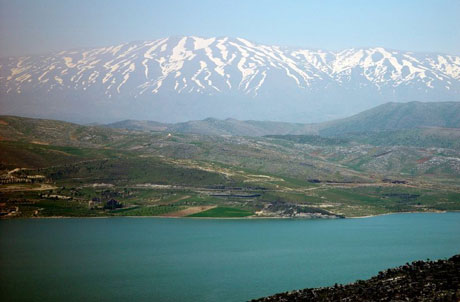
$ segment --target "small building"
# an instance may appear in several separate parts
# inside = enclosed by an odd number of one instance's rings
[[[111,199],[105,204],[104,209],[113,209],[111,210],[118,208],[122,208],[122,204],[121,203],[114,199]]]

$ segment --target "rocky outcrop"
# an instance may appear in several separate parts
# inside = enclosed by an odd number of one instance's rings
[[[304,301],[420,301],[460,301],[460,255],[456,255],[447,260],[429,261],[418,261],[381,272],[376,276],[364,281],[360,280],[348,285],[335,285],[330,287],[306,289],[277,294],[272,296],[253,300],[252,301],[266,302],[279,301],[277,302]]]

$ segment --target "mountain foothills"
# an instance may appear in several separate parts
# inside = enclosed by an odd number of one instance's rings
[[[182,36],[155,40],[134,42],[100,48],[62,51],[52,54],[0,59],[0,105],[2,114],[42,117],[82,122],[111,122],[124,119],[153,120],[164,122],[183,122],[189,120],[200,120],[210,116],[221,118],[231,117],[241,120],[264,120],[310,122],[318,122],[351,115],[389,101],[405,102],[412,101],[457,101],[460,94],[460,56],[432,53],[417,53],[379,48],[364,48],[333,51],[264,45],[251,42],[241,38],[203,38],[191,36]]]
[[[263,217],[335,218],[363,216],[396,212],[429,211],[460,211],[460,145],[459,102],[425,103],[414,102],[405,104],[388,103],[345,119],[316,124],[293,124],[289,123],[207,119],[200,121],[172,124],[144,121],[125,121],[108,125],[86,126],[60,121],[7,116],[0,116],[0,208],[2,217],[83,216]]]
[[[423,127],[454,128],[460,128],[460,102],[445,102],[433,103],[411,102],[409,103],[387,103],[360,113],[348,118],[314,124],[309,124],[262,121],[243,121],[232,119],[219,120],[214,118],[209,118],[202,120],[171,124],[147,121],[128,120],[107,124],[107,127],[132,130],[155,131],[164,131],[210,135],[260,136],[282,134],[300,135],[304,134],[330,136],[345,135],[354,133],[375,132],[386,130],[396,130],[411,129]]]

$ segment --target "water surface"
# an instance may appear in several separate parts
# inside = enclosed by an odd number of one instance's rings
[[[0,221],[0,300],[7,301],[235,301],[242,301],[292,289],[332,285],[336,283],[345,283],[367,278],[386,268],[400,265],[412,260],[446,258],[460,252],[460,213],[424,214],[389,215],[363,219],[325,220],[231,220],[136,218],[83,219],[37,219]]]

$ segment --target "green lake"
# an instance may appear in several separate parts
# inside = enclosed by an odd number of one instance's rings
[[[362,219],[321,220],[261,219],[234,219],[230,220],[137,218],[77,219],[21,219],[0,221],[0,300],[6,301],[242,301],[288,290],[352,282],[358,279],[366,279],[386,268],[402,265],[412,260],[446,258],[460,252],[460,213],[421,213],[388,215]]]

